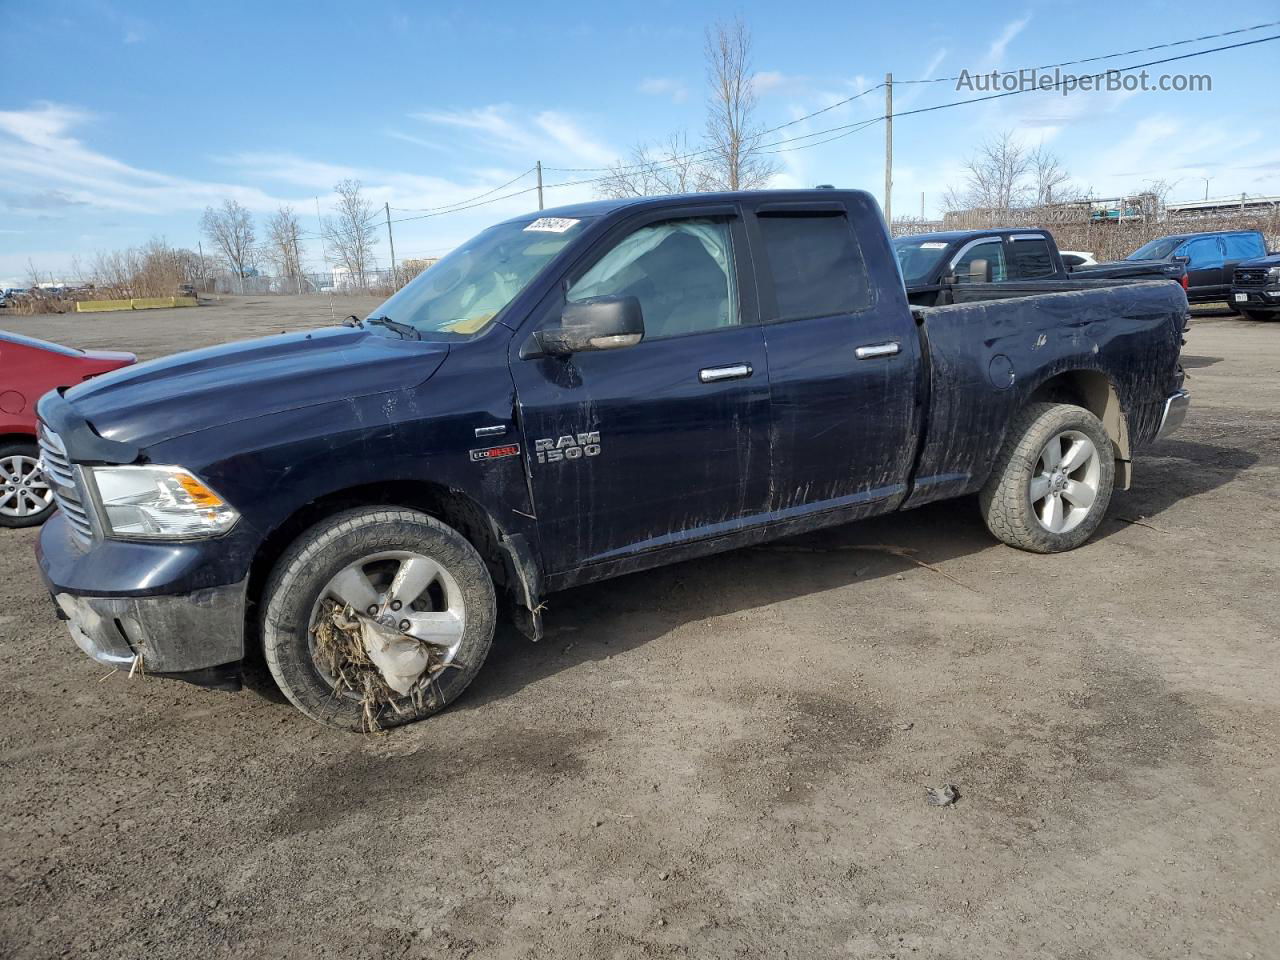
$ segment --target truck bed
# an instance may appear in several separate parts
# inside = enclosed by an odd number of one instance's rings
[[[973,293],[991,292],[988,298],[944,306],[913,308],[928,365],[925,432],[905,508],[975,491],[984,480],[1000,448],[1012,414],[1036,396],[1036,391],[1059,375],[1095,377],[1102,390],[1110,383],[1127,424],[1129,447],[1125,457],[1155,436],[1163,409],[1159,398],[1176,389],[1177,362],[1188,311],[1181,286],[1164,281],[1110,281],[1080,285],[1079,281],[1016,284],[977,284]],[[1009,296],[1003,288],[1017,286],[1025,288]]]

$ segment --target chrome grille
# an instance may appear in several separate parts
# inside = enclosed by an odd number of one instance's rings
[[[40,423],[38,435],[42,467],[57,505],[67,519],[75,538],[85,545],[92,543],[93,529],[84,497],[77,479],[77,471],[69,460],[64,446],[58,435]]]
[[[1264,268],[1244,268],[1242,269],[1236,269],[1234,275],[1234,284],[1242,286],[1261,286],[1266,284],[1268,271]]]

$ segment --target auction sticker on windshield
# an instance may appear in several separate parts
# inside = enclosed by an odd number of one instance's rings
[[[564,218],[539,218],[525,227],[525,231],[564,233],[580,222],[578,219]]]
[[[948,245],[947,243],[939,242],[926,242],[921,244],[921,249],[945,249]]]

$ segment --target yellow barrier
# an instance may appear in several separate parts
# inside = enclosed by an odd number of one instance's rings
[[[96,312],[184,307],[193,307],[197,305],[197,300],[193,297],[157,297],[153,298],[136,298],[129,300],[115,300],[81,301],[76,303],[76,312]]]
[[[77,312],[94,312],[128,310],[132,310],[132,300],[120,300],[78,301],[76,305]]]

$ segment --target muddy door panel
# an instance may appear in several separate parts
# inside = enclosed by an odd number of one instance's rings
[[[915,429],[922,364],[918,335],[897,275],[872,281],[866,250],[877,256],[885,240],[871,233],[875,211],[810,210],[761,206],[754,225],[753,248],[759,247],[769,268],[761,304],[768,322],[764,326],[769,359],[773,425],[771,435],[773,495],[770,509],[777,513],[842,508],[891,500],[904,494],[916,444]]]
[[[752,325],[642,343],[628,348],[522,361],[513,365],[545,569],[551,574],[734,529],[748,517],[764,512],[768,485],[768,373],[761,329]]]

